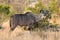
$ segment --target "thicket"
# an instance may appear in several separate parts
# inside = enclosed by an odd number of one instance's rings
[[[47,14],[45,19],[43,19],[37,23],[39,24],[37,28],[44,30],[48,29],[49,28],[56,28],[57,24],[53,24],[49,23],[49,21],[47,20],[51,19],[52,16],[50,15],[54,14],[58,15],[60,10],[59,9],[59,4],[60,6],[59,0],[55,1],[56,0],[51,0],[50,4],[49,2],[47,8],[46,5],[42,4],[41,0],[37,0],[38,4],[37,2],[34,6],[36,7],[24,7],[24,11],[31,11],[36,14],[39,14],[39,11],[40,9],[49,10],[49,13]]]

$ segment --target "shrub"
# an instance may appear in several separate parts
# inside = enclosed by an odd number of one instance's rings
[[[23,9],[27,9],[25,11],[29,10],[36,14],[38,14],[40,9],[44,9],[44,10],[48,9],[49,11],[49,12],[46,16],[46,18],[38,22],[39,26],[40,27],[36,27],[44,30],[45,30],[50,24],[48,20],[49,19],[51,19],[51,15],[54,13],[57,13],[57,9],[58,11],[55,0],[51,0],[51,1],[48,5],[48,7],[44,6],[44,4],[42,4],[41,0],[38,0],[38,4],[37,2],[34,6],[36,7],[27,7]],[[52,28],[53,27],[56,27],[52,25],[54,24],[51,24]]]
[[[6,19],[7,19],[10,13],[10,7],[6,5],[0,5],[0,24],[2,22]]]

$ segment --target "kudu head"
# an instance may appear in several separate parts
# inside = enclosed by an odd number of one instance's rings
[[[40,9],[40,10],[39,14],[37,18],[38,18],[38,21],[42,20],[49,12],[50,11],[46,10]]]
[[[50,12],[47,10],[40,9],[40,14],[43,14],[41,15],[45,16]]]

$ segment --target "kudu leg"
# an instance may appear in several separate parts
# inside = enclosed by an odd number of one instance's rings
[[[10,28],[10,32],[13,31],[14,31],[14,29],[18,26],[16,25],[12,25]]]
[[[32,30],[32,25],[29,25],[28,30]]]
[[[26,26],[25,25],[24,30],[31,30],[32,29],[32,25],[28,25],[30,26]]]

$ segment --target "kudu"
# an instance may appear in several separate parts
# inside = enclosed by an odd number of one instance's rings
[[[48,12],[48,10],[44,11],[45,10],[41,9],[39,14],[36,16],[31,12],[27,12],[24,14],[15,14],[11,16],[10,21],[10,31],[13,31],[17,26],[18,25],[22,27],[23,26],[28,26],[28,30],[30,30],[31,29],[33,24],[37,25],[36,24],[37,21],[38,23],[38,21],[43,19],[44,17]]]

